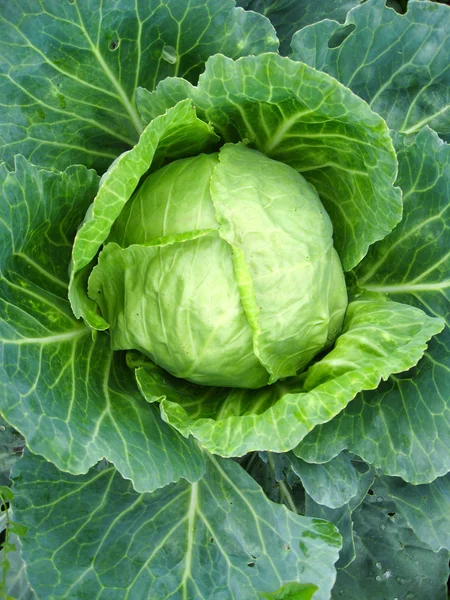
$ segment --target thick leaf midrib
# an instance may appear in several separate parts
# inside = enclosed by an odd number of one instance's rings
[[[418,90],[418,91],[411,103],[406,113],[404,121],[400,129],[401,132],[406,133],[414,131],[418,131],[422,125],[421,123],[416,123],[409,131],[405,129],[411,114],[416,105],[418,100],[421,96],[433,83],[438,77],[442,76],[443,73],[448,70],[449,66],[442,71],[437,74],[428,84]],[[432,120],[435,116],[444,112],[450,108],[448,105],[443,111],[441,110],[434,114],[429,116],[425,119],[422,120],[424,124]],[[444,37],[444,39],[435,53],[439,53],[448,41]],[[430,30],[430,35],[424,40],[422,45],[425,45],[427,41],[431,34]],[[419,48],[412,58],[414,59],[420,48]]]
[[[270,557],[270,553],[267,553],[267,550],[263,535],[262,534],[259,522],[258,516],[255,512],[254,508],[252,504],[247,497],[235,484],[224,470],[219,463],[212,454],[208,454],[207,457],[217,470],[222,477],[235,492],[237,496],[239,496],[246,505],[254,518],[255,524],[255,529],[257,532],[261,542],[261,546],[264,552]],[[276,573],[276,570],[271,559],[270,558],[270,562]],[[284,507],[283,508],[288,514],[288,510]],[[273,530],[275,533],[277,531]]]
[[[267,141],[263,148],[264,153],[270,156],[271,151],[272,151],[286,138],[289,131],[296,124],[298,119],[306,115],[314,113],[320,108],[323,102],[316,106],[312,109],[309,109],[298,111],[284,121],[281,121],[279,125],[273,134],[271,140]]]
[[[126,595],[125,600],[132,600],[129,594],[132,587],[138,580],[143,571],[145,570],[157,554],[157,553],[163,549],[164,545],[167,541],[185,522],[189,520],[189,515],[184,515],[183,517],[174,523],[161,539],[158,544],[155,545],[145,561],[137,572],[134,579],[129,582],[128,590]],[[175,500],[179,501],[181,496],[189,490],[189,487],[173,499],[170,503],[171,505]],[[192,486],[198,486],[195,482]]]
[[[31,48],[42,58],[44,62],[61,74],[80,84],[117,100],[128,110],[123,101],[122,95],[124,95],[129,105],[129,102],[120,86],[119,86],[122,96],[116,86],[119,95],[114,94],[107,89],[99,87],[85,80],[81,79],[72,73],[64,70],[59,67],[44,54],[39,48],[32,44],[28,37],[26,37],[20,29],[12,23],[8,21],[9,24],[24,41]],[[130,145],[134,145],[135,141],[124,137],[118,132],[103,125],[99,122],[77,114],[46,104],[40,99],[32,95],[27,89],[22,86],[8,74],[3,74],[18,88],[26,95],[34,100],[35,102],[51,111],[65,115],[69,115],[77,119],[84,121],[97,128]],[[99,108],[94,105],[88,104],[94,108]],[[132,119],[133,124],[137,130],[136,125]],[[138,133],[139,135],[142,130],[142,126]],[[95,54],[94,47],[92,47],[93,53]],[[72,144],[67,147],[74,147]],[[90,43],[92,41],[88,38]]]
[[[93,54],[116,90],[119,96],[119,100],[126,110],[138,135],[142,134],[143,128],[142,123],[136,108],[132,106],[132,105],[124,90],[106,63],[98,48],[91,39],[84,25],[77,3],[74,4],[78,15],[80,26],[92,50]]]
[[[28,136],[29,140],[38,142],[42,146],[53,146],[59,148],[63,148],[71,150],[77,150],[81,152],[86,153],[93,156],[98,156],[106,158],[113,160],[117,158],[117,153],[111,153],[96,149],[96,150],[91,149],[87,147],[86,148],[72,143],[65,143],[61,141],[56,142],[51,140],[44,140],[36,138],[32,136]],[[30,159],[34,158],[31,155]]]
[[[394,240],[378,260],[367,273],[358,279],[359,286],[370,289],[364,284],[371,279],[389,258],[390,254],[399,246],[400,246],[409,238],[414,236],[424,228],[435,221],[441,220],[445,212],[449,209],[450,205],[446,205],[441,211],[422,221],[415,226],[405,231],[403,235]],[[403,201],[412,193],[416,190],[410,190],[408,193],[403,195]]]
[[[189,600],[186,582],[191,575],[192,568],[195,531],[195,523],[198,505],[198,483],[193,483],[191,486],[191,494],[187,518],[187,542],[185,566],[182,578],[181,579],[180,585],[183,589],[183,600]]]
[[[17,251],[13,254],[26,262],[35,269],[42,275],[57,285],[68,291],[68,284],[65,280],[60,279],[51,273],[46,269],[40,265],[35,261],[28,255],[21,251]]]
[[[313,165],[309,167],[297,169],[298,172],[301,173],[309,172],[314,170],[323,169],[329,167],[335,168],[336,169],[343,170],[349,173],[362,176],[369,178],[369,173],[359,170],[348,168],[342,165],[332,161],[327,161],[329,162],[317,165]]]
[[[384,82],[370,100],[369,104],[372,108],[377,100],[382,94],[392,83],[398,74],[407,67],[411,67],[414,60],[421,49],[422,45],[421,44],[407,62],[401,64],[399,68],[393,72],[389,78]],[[376,56],[375,61],[377,61],[385,54],[391,53],[394,46],[399,45],[403,38],[411,28],[410,26],[408,29],[404,30],[401,36],[396,41],[394,45],[386,48],[383,53]],[[407,122],[408,115],[411,113],[409,109],[405,117],[404,124]],[[425,43],[431,35],[431,30],[423,42]],[[366,67],[372,63],[365,63],[360,67]],[[354,75],[348,83],[349,87]],[[417,95],[412,104],[413,105],[417,97]]]
[[[39,98],[31,94],[29,90],[20,85],[20,84],[9,76],[8,79],[27,96],[35,102],[48,110],[65,116],[69,116],[89,124],[93,127],[97,128],[127,144],[133,147],[135,141],[128,138],[122,135],[116,130],[110,128],[103,125],[100,121],[91,119],[80,114],[75,113],[66,109],[59,108],[44,102]],[[98,106],[81,101],[78,99],[75,101],[79,104],[83,104],[96,109],[100,108]],[[84,85],[85,82],[77,80]],[[71,148],[76,146],[70,145]],[[31,135],[29,139],[33,139]]]
[[[71,331],[44,337],[23,337],[13,340],[1,339],[0,342],[6,345],[30,345],[35,344],[40,345],[59,344],[78,339],[86,336],[90,333],[89,329],[84,327],[71,330]]]
[[[405,283],[388,285],[376,284],[367,284],[363,286],[363,289],[370,291],[374,291],[382,293],[403,293],[428,292],[433,292],[443,290],[450,288],[450,279],[447,279],[440,282],[420,284],[410,283]]]
[[[28,283],[32,283],[31,287],[23,287],[10,279],[6,279],[0,275],[0,282],[3,280],[10,289],[15,291],[22,296],[26,296],[39,302],[48,305],[52,311],[61,315],[65,318],[72,319],[72,315],[69,309],[66,298],[63,298],[27,280],[24,280]],[[5,303],[12,304],[9,301],[2,298]],[[21,308],[16,303],[15,308]],[[28,313],[28,311],[24,311],[23,312]]]
[[[434,113],[421,121],[420,121],[411,127],[407,129],[403,129],[401,130],[404,134],[408,134],[417,133],[421,128],[429,123],[438,116],[443,115],[446,111],[450,111],[450,105],[447,105],[440,110]]]

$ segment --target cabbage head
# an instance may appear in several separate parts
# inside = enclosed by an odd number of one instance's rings
[[[149,175],[119,216],[89,280],[89,293],[110,325],[112,345],[115,350],[139,350],[173,375],[196,383],[214,386],[257,388],[295,374],[309,363],[318,352],[333,343],[342,326],[347,300],[345,281],[339,257],[333,246],[332,225],[315,189],[294,169],[241,144],[226,144],[217,152],[177,160]]]

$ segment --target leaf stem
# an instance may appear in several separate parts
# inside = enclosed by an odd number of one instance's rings
[[[296,514],[298,513],[295,503],[292,497],[289,489],[286,483],[282,480],[277,481],[279,486],[280,494],[281,499],[285,502],[290,510]],[[267,456],[269,465],[273,473],[275,480],[276,478],[276,471],[275,462],[273,456],[271,452],[267,452]]]

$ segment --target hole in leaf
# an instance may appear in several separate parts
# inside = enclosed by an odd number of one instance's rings
[[[164,60],[170,64],[174,64],[178,61],[177,53],[174,47],[170,46],[164,46],[161,55],[162,59]]]
[[[120,40],[118,38],[114,38],[110,43],[109,45],[109,49],[110,51],[114,51],[118,48],[120,44]]]
[[[211,536],[209,539],[210,543],[213,543],[214,542],[214,538]]]
[[[390,517],[393,517],[397,514],[394,512],[389,512],[386,514]]]
[[[4,544],[6,540],[6,528],[1,532],[0,533],[0,550],[3,549]]]
[[[401,14],[405,14],[407,10],[407,0],[386,0],[385,2],[385,6],[394,10],[398,13]]]
[[[340,46],[351,34],[355,29],[355,25],[351,24],[341,28],[335,31],[328,41],[328,48],[332,49]]]
[[[251,561],[247,563],[247,566],[252,568],[253,567],[255,566],[255,562],[253,561]]]
[[[284,546],[287,551],[289,551],[291,548],[290,544],[286,543],[288,544],[284,544],[286,545]]]
[[[367,495],[372,495],[370,496],[374,495],[374,491],[371,489],[369,489],[367,493],[369,494]]]

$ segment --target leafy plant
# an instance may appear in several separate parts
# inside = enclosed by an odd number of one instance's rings
[[[0,410],[7,423],[24,436],[28,450],[20,461],[7,460],[1,470],[14,479],[6,528],[4,593],[22,598],[237,599],[445,599],[448,559],[450,440],[448,370],[450,127],[450,8],[427,0],[392,7],[379,0],[331,2],[325,15],[319,3],[262,0],[235,7],[233,0],[64,1],[30,0],[0,6],[1,163],[0,168],[0,335],[1,341]],[[11,428],[0,431],[7,449]]]

